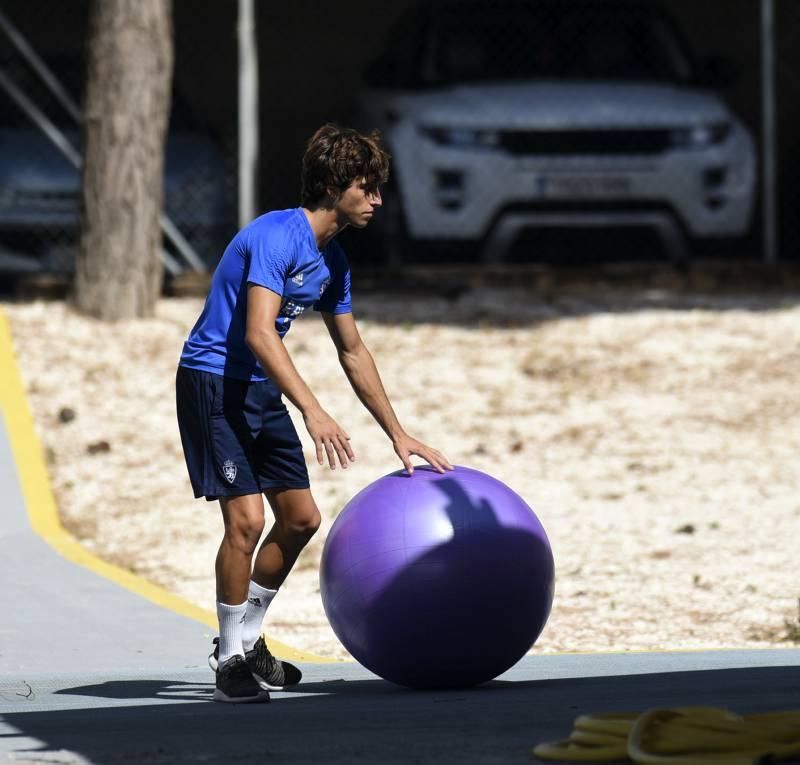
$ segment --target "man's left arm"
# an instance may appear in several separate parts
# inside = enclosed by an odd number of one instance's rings
[[[341,365],[357,396],[392,441],[395,451],[409,473],[414,473],[410,455],[420,456],[441,473],[453,468],[444,455],[407,434],[401,426],[387,396],[372,356],[360,336],[352,313],[335,314],[322,312],[323,318],[337,351]]]

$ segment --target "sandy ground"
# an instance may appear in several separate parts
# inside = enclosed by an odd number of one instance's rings
[[[411,434],[444,451],[452,461],[491,473],[519,492],[535,509],[548,531],[557,566],[556,597],[550,619],[534,650],[539,652],[776,646],[800,642],[798,541],[800,529],[800,403],[800,302],[792,296],[676,296],[657,292],[541,298],[525,291],[481,291],[447,299],[365,295],[355,304],[362,333],[373,353],[400,420]],[[214,608],[213,562],[222,529],[216,505],[192,499],[175,424],[173,379],[180,347],[201,306],[199,298],[163,299],[154,319],[107,325],[78,316],[63,301],[5,304],[64,525],[90,549],[207,609]],[[299,369],[326,408],[349,432],[359,461],[349,470],[332,472],[316,466],[302,421],[295,415],[325,523],[273,605],[267,620],[270,634],[295,646],[334,658],[346,655],[327,623],[320,600],[317,567],[325,534],[337,512],[362,486],[400,466],[382,432],[354,397],[318,317],[308,315],[296,322],[286,341]]]

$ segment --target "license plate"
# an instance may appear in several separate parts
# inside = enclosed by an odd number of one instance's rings
[[[538,176],[535,180],[537,196],[552,199],[578,199],[613,198],[627,195],[630,191],[631,184],[629,178],[618,176],[594,176],[566,175]]]

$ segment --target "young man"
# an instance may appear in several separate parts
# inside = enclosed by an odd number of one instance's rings
[[[358,397],[390,438],[396,453],[408,471],[413,472],[411,454],[420,456],[441,472],[453,468],[442,454],[409,436],[400,425],[387,398],[373,359],[360,337],[351,311],[349,266],[335,235],[347,226],[364,228],[381,204],[380,186],[388,178],[388,157],[375,134],[366,135],[326,124],[310,138],[302,162],[302,207],[264,214],[242,229],[228,245],[215,272],[205,306],[183,348],[176,380],[178,418],[183,448],[195,496],[220,501],[225,532],[216,558],[217,608],[220,630],[217,647],[208,661],[216,671],[215,700],[229,702],[268,701],[268,691],[299,683],[301,671],[287,663],[274,660],[261,633],[265,612],[301,552],[319,526],[321,518],[311,493],[300,441],[282,399],[282,393],[300,411],[315,446],[318,463],[345,468],[355,457],[346,432],[325,412],[296,369],[282,341],[292,321],[311,305],[321,312],[341,364]],[[256,554],[265,523],[264,494],[276,519]]]

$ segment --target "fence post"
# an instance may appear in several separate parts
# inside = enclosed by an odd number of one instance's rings
[[[255,12],[253,0],[239,0],[238,10],[239,72],[238,92],[239,96],[238,112],[239,116],[239,226],[244,226],[256,216],[256,179],[258,156],[258,135],[259,131],[258,104],[257,42],[255,32]]]
[[[763,182],[764,258],[768,265],[774,266],[778,259],[777,198],[776,171],[776,114],[775,91],[775,57],[774,0],[762,0],[761,5],[762,97]]]

